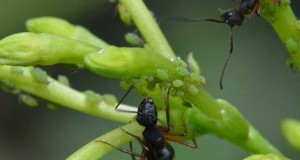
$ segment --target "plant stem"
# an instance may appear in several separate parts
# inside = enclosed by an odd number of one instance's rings
[[[46,77],[48,84],[38,82],[32,75],[32,67],[18,67],[12,66],[0,65],[0,81],[5,84],[9,84],[15,88],[52,102],[66,107],[72,109],[89,114],[100,117],[120,122],[127,123],[134,118],[135,114],[124,113],[115,111],[114,107],[117,103],[110,104],[103,100],[96,104],[92,105],[88,103],[86,99],[86,95],[60,83],[50,77]],[[12,71],[16,68],[21,71],[19,74]]]
[[[290,4],[290,0],[281,0],[281,5],[277,7],[273,4],[272,4],[265,2],[265,6],[264,6],[262,15],[272,26],[289,52],[290,56],[299,69],[300,67],[300,24],[291,8]]]
[[[174,58],[175,56],[165,37],[164,36],[152,15],[147,8],[143,2],[143,0],[120,0],[121,3],[125,6],[127,10],[130,14],[136,26],[139,30],[143,36],[143,37],[152,49],[159,54],[160,54],[167,58]]]
[[[127,143],[133,139],[134,138],[130,136],[123,131],[119,128],[117,128],[91,141],[68,157],[67,160],[89,160],[98,159],[104,156],[113,150],[114,150],[114,148],[106,144],[101,142],[97,142],[97,140],[100,140],[108,143],[116,147],[121,146],[126,143]],[[120,127],[129,133],[133,133],[135,135],[142,136],[136,133],[142,133],[143,127],[141,127],[137,122],[133,122]]]

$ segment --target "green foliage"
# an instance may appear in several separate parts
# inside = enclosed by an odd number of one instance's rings
[[[59,105],[67,107],[88,114],[111,120],[127,123],[134,120],[134,114],[117,112],[114,108],[117,102],[113,95],[105,94],[101,95],[92,91],[80,92],[69,87],[69,83],[66,78],[60,76],[58,81],[48,76],[46,72],[39,68],[31,67],[38,65],[52,65],[60,63],[78,65],[96,74],[105,77],[122,79],[122,88],[128,88],[132,86],[140,95],[152,97],[158,106],[160,119],[164,122],[165,97],[170,87],[170,104],[172,108],[171,117],[178,117],[171,120],[176,124],[180,124],[183,119],[189,129],[189,133],[193,132],[197,137],[206,134],[213,134],[227,140],[249,152],[269,155],[256,155],[246,159],[258,159],[274,157],[281,159],[285,159],[278,150],[263,137],[256,129],[251,126],[235,107],[225,100],[215,99],[203,88],[205,81],[198,64],[191,53],[187,59],[187,63],[176,57],[155,21],[152,15],[141,0],[121,0],[117,10],[121,13],[121,19],[127,24],[134,24],[139,30],[147,44],[146,48],[120,47],[110,45],[98,38],[83,27],[74,25],[62,19],[50,17],[35,18],[26,22],[27,28],[30,32],[14,34],[5,38],[0,41],[0,82],[9,88],[20,90]],[[278,9],[264,4],[265,18],[272,24],[287,46],[295,63],[299,66],[300,58],[298,53],[299,49],[299,30],[294,29],[287,33],[282,33],[282,24],[283,19],[295,20],[277,14],[292,14],[288,5],[285,1]],[[67,159],[99,159],[113,149],[105,144],[100,144],[93,140]],[[119,129],[117,129],[98,138],[114,145],[119,146],[133,139]],[[139,135],[143,128],[134,122],[123,126],[128,132]],[[34,99],[27,98],[22,95],[22,100],[30,106],[36,106]],[[283,129],[284,133],[292,133],[296,127],[288,125]],[[174,126],[173,130],[177,132],[183,132],[182,126]],[[117,137],[128,137],[117,142],[113,141]],[[129,41],[137,42],[134,37],[129,37]],[[188,134],[186,138],[190,138],[194,135]],[[128,107],[123,104],[119,107]]]

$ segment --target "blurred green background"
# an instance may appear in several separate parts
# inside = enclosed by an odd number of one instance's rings
[[[291,72],[285,64],[285,58],[288,54],[285,48],[269,24],[260,17],[254,15],[247,19],[242,27],[234,29],[234,52],[224,77],[224,90],[220,90],[218,84],[220,73],[229,50],[229,28],[225,25],[215,24],[206,22],[200,23],[183,23],[164,21],[159,23],[175,52],[185,60],[188,53],[193,51],[196,58],[207,81],[206,90],[216,98],[226,99],[230,102],[266,137],[281,151],[292,159],[300,159],[298,154],[287,144],[280,132],[280,124],[282,120],[288,117],[300,119],[300,76]],[[54,111],[47,109],[43,103],[38,108],[29,108],[21,104],[16,96],[10,95],[0,91],[0,159],[8,160],[13,159],[42,159],[47,160],[64,159],[91,140],[123,124],[104,120],[64,108]],[[67,20],[73,23],[85,26],[98,36],[110,43],[119,46],[127,46],[123,37],[126,32],[134,31],[134,27],[127,27],[121,23],[118,17],[114,15],[115,6],[105,0],[90,0],[86,1],[76,0],[45,1],[35,0],[0,0],[0,38],[19,32],[25,31],[24,22],[30,18],[44,16],[56,16]],[[220,13],[218,9],[225,9],[238,7],[238,1],[233,2],[229,0],[220,1],[216,0],[145,0],[148,6],[158,19],[165,16],[181,15],[192,18],[219,18]],[[173,143],[176,151],[176,159],[187,159],[187,154],[191,159],[220,160],[239,160],[249,155],[244,151],[226,141],[212,135],[207,135],[198,139],[199,148],[193,149]],[[53,67],[46,67],[50,75],[56,78],[58,74],[66,74],[70,79],[72,87],[82,91],[90,89],[100,93],[112,93],[121,98],[125,91],[120,89],[118,80],[107,79],[96,76],[87,71],[81,70],[76,73],[60,65]],[[116,159],[130,159],[129,155],[115,151],[103,159],[109,160]],[[132,93],[124,102],[136,106],[142,98]],[[291,3],[300,18],[300,2],[295,0]],[[138,144],[135,148],[140,148]]]

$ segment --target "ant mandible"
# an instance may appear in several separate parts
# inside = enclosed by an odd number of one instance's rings
[[[151,98],[148,97],[143,99],[138,108],[136,121],[141,125],[145,127],[145,128],[142,134],[144,138],[143,141],[141,138],[126,131],[121,128],[125,133],[135,138],[139,142],[143,149],[141,154],[132,151],[132,149],[128,150],[118,147],[112,145],[106,142],[99,140],[96,142],[101,142],[106,144],[120,151],[131,155],[133,160],[135,160],[135,156],[139,157],[143,160],[146,158],[148,160],[171,160],[174,158],[175,154],[173,147],[165,140],[176,142],[193,148],[198,147],[193,137],[193,145],[186,142],[171,138],[165,137],[165,135],[174,136],[186,136],[186,128],[184,125],[185,133],[182,134],[169,132],[170,128],[170,122],[167,122],[167,128],[163,128],[156,126],[158,120],[157,115],[157,110],[155,104]],[[119,104],[123,101],[125,96],[128,94],[132,87],[129,89],[116,107],[117,110],[124,112],[128,112],[133,113],[133,111],[121,110],[118,109]],[[167,105],[166,114],[169,115],[169,104],[168,100],[170,88],[167,93]],[[169,121],[169,119],[166,120]]]
[[[223,89],[223,79],[225,71],[225,70],[233,52],[233,34],[232,29],[233,27],[242,25],[244,20],[245,16],[252,14],[253,10],[258,15],[260,15],[260,0],[241,0],[240,4],[238,9],[231,9],[224,12],[221,16],[221,20],[211,19],[207,18],[197,19],[192,19],[181,17],[171,17],[171,19],[176,21],[183,22],[194,22],[207,21],[226,24],[230,27],[230,47],[229,54],[227,57],[222,70],[219,82],[220,88]],[[278,0],[271,0],[276,6],[280,5],[280,1]]]

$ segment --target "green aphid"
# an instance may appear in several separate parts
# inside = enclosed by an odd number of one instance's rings
[[[138,90],[145,90],[143,89],[147,88],[148,84],[147,80],[143,79],[138,79],[140,80],[136,80],[134,83],[135,88]]]
[[[184,84],[185,83],[181,80],[178,79],[173,81],[173,86],[177,88],[183,86]]]
[[[133,46],[139,47],[143,47],[144,43],[143,39],[136,34],[131,32],[129,32],[124,35],[126,36],[124,36],[127,43]]]
[[[132,85],[127,82],[126,80],[123,80],[121,81],[120,82],[121,89],[122,88],[126,90],[128,90]]]
[[[193,72],[193,74],[192,72],[190,76],[191,80],[192,81],[199,85],[203,86],[206,82],[204,77],[198,74]]]
[[[36,67],[37,68],[33,68],[31,71],[33,78],[40,83],[46,84],[50,83],[48,81],[48,76],[46,72],[40,68]]]
[[[62,107],[56,104],[50,103],[48,103],[47,106],[48,109],[52,110],[56,110]]]
[[[184,61],[179,58],[181,57],[177,57],[173,62],[176,66],[180,66],[187,67],[187,65]]]
[[[114,95],[110,94],[104,94],[103,97],[105,101],[106,101],[108,105],[115,105],[117,103],[117,99]]]
[[[22,75],[23,73],[23,69],[19,67],[15,66],[13,66],[12,65],[11,70],[13,74]]]
[[[188,76],[189,74],[188,70],[183,66],[179,66],[175,69],[177,69],[177,73],[181,76]]]
[[[285,60],[285,64],[287,65],[291,72],[293,72],[293,73],[297,71],[298,70],[297,66],[294,61],[290,56],[287,56]]]
[[[70,83],[67,77],[63,75],[59,75],[58,78],[58,82],[59,82],[64,85],[66,86],[70,86]]]
[[[158,69],[156,70],[158,79],[168,81],[169,80],[169,76],[167,70],[163,69]]]
[[[289,52],[293,54],[294,53],[299,49],[299,45],[297,41],[294,39],[288,39],[286,43],[286,46]]]
[[[199,91],[196,86],[192,85],[194,84],[189,84],[188,87],[188,93],[193,96],[194,95],[198,94],[199,92]]]
[[[189,67],[192,72],[200,75],[201,73],[200,68],[196,60],[194,59],[193,54],[194,53],[190,53],[188,56],[187,60],[188,64]]]
[[[154,77],[150,76],[146,76],[145,78],[146,80],[151,82],[154,81]]]
[[[10,80],[5,78],[3,79],[2,80],[2,84],[9,88],[13,88],[11,89],[15,88],[15,86],[14,82],[13,82]]]
[[[18,89],[15,88],[11,90],[10,93],[14,95],[17,95],[21,93],[21,91],[22,90]]]
[[[102,100],[102,96],[98,94],[93,91],[89,90],[82,92],[85,94],[86,98],[86,103],[91,106],[98,105]]]
[[[37,107],[39,105],[37,100],[33,97],[27,94],[20,94],[19,97],[20,101],[24,104],[29,107]]]

